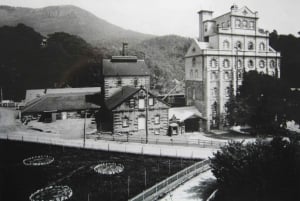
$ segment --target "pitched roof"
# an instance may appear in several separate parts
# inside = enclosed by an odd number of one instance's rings
[[[94,93],[98,93],[101,91],[100,87],[84,87],[82,88],[59,88],[33,89],[26,90],[26,94],[25,101],[26,104],[31,101],[35,99],[45,95],[46,94],[59,94],[66,93],[64,94],[71,93],[90,93],[90,94]]]
[[[106,104],[107,109],[111,110],[113,109],[122,103],[130,97],[139,91],[140,89],[127,86],[123,86],[122,89],[114,94],[109,98],[105,101],[105,106]]]
[[[178,107],[170,108],[169,111],[169,119],[170,119],[174,116],[181,122],[182,122],[188,119],[193,118],[200,118],[205,119],[195,106],[190,106],[186,107]]]
[[[28,104],[22,109],[22,113],[34,113],[52,111],[72,111],[76,110],[95,109],[100,109],[99,105],[94,103],[91,101],[89,101],[89,96],[91,96],[91,94],[83,93],[71,93],[63,94],[65,93],[62,93],[58,94],[47,94],[43,96],[32,101]]]
[[[139,60],[135,57],[131,56],[115,56],[111,58],[113,59],[103,59],[103,72],[104,76],[132,76],[150,75],[150,72],[144,60]]]

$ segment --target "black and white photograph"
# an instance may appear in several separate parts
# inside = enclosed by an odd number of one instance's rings
[[[300,1],[294,0],[279,1],[267,0],[103,0],[0,0],[0,201],[300,201],[300,22]]]

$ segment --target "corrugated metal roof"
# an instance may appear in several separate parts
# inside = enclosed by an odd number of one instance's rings
[[[137,60],[135,61],[131,59],[127,60],[125,59],[127,58],[118,57],[118,61],[116,60],[107,59],[103,59],[103,72],[104,76],[146,76],[150,75],[150,72],[144,60]]]
[[[115,108],[126,100],[140,90],[140,89],[127,86],[123,86],[121,90],[117,92],[109,98],[105,102],[107,109],[111,110]]]

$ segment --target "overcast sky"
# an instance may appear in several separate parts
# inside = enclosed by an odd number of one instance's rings
[[[99,17],[113,24],[132,30],[150,34],[161,35],[173,34],[192,37],[197,37],[198,33],[198,19],[197,12],[202,9],[214,11],[214,17],[229,11],[231,5],[234,3],[241,7],[245,5],[253,11],[257,11],[260,18],[259,22],[259,26],[270,31],[275,29],[281,34],[287,34],[291,33],[295,35],[300,31],[300,11],[300,0],[236,0],[232,1],[224,0],[0,0],[0,5],[6,5],[37,8],[44,7],[51,5],[64,5],[68,4],[77,6],[87,10]]]

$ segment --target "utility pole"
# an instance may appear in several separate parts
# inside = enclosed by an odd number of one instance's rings
[[[84,124],[84,131],[83,142],[83,146],[85,149],[86,137],[86,122],[87,114],[87,110],[85,110]]]
[[[1,97],[0,101],[2,102],[0,102],[2,105],[3,97],[2,86],[1,88],[1,92],[0,90],[1,94],[0,92]]]
[[[146,130],[146,145],[148,142],[148,88],[146,88],[146,104],[145,102],[146,106],[145,110],[146,108],[146,126],[145,124]]]

